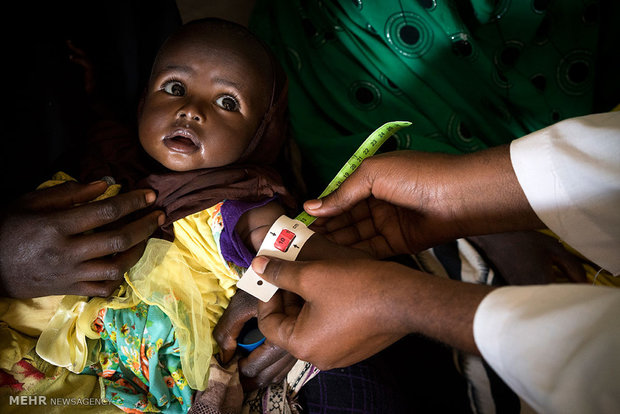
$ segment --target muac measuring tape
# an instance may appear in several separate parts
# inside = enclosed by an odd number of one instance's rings
[[[294,220],[282,215],[274,224],[263,241],[257,254],[270,256],[285,260],[294,260],[305,242],[313,232],[307,228],[317,219],[303,211]],[[318,198],[323,198],[337,189],[359,166],[364,159],[374,155],[384,142],[391,136],[399,130],[410,125],[409,121],[394,121],[386,123],[371,133],[349,159],[332,180]],[[251,294],[266,303],[277,290],[276,286],[264,280],[253,271],[250,266],[246,271],[241,279],[237,282],[237,287]]]
[[[368,136],[365,140],[349,159],[323,191],[318,198],[322,198],[328,195],[337,189],[359,166],[363,160],[375,154],[376,152],[387,139],[399,130],[410,125],[410,121],[393,121],[384,124]],[[316,217],[310,215],[304,211],[298,215],[295,219],[309,226],[316,220]]]

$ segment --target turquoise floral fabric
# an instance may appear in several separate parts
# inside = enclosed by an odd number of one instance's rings
[[[193,392],[185,380],[181,366],[179,345],[169,318],[156,306],[150,306],[142,302],[134,307],[122,309],[107,309],[101,323],[102,327],[101,338],[102,346],[99,355],[99,365],[94,366],[95,373],[99,375],[105,390],[105,398],[127,412],[145,411],[150,412],[185,413],[189,410]]]

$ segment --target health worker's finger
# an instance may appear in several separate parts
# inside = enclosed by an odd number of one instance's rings
[[[258,325],[259,329],[268,340],[275,345],[284,349],[288,349],[289,340],[294,329],[298,314],[287,314],[283,306],[282,295],[285,292],[277,291],[270,301],[266,302],[259,301],[258,306]]]
[[[298,315],[302,312],[306,305],[301,305],[300,298],[307,300],[304,296],[304,279],[303,274],[312,274],[313,270],[307,268],[313,266],[314,262],[291,262],[264,256],[257,256],[252,263],[253,270],[264,279],[281,288],[268,302],[258,301],[258,322],[260,330],[268,340],[280,347],[289,350],[288,344],[295,327]]]
[[[304,203],[304,209],[308,214],[319,217],[334,216],[347,211],[357,204],[358,202],[367,198],[371,195],[372,187],[372,177],[366,174],[362,164],[360,167],[341,184],[339,188],[330,194],[320,199],[309,200]]]
[[[298,280],[299,270],[303,262],[291,262],[265,256],[256,256],[252,262],[252,269],[265,280],[285,290],[296,293],[303,297],[303,296],[299,290],[300,286]]]

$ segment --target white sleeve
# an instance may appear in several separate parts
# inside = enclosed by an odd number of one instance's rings
[[[620,413],[620,325],[616,319],[620,313],[620,289],[608,287],[569,284],[519,287],[513,286],[496,289],[481,302],[474,319],[474,338],[483,357],[506,383],[539,413]]]
[[[530,204],[540,219],[563,240],[585,256],[613,274],[620,274],[620,112],[611,112],[566,120],[512,142],[510,149],[513,168]]]

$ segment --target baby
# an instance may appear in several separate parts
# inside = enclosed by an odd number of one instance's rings
[[[141,147],[156,164],[149,165],[150,173],[137,184],[152,188],[159,194],[155,206],[165,211],[166,219],[159,238],[150,239],[142,258],[126,275],[126,283],[110,298],[66,297],[37,344],[37,353],[47,361],[75,372],[94,373],[100,376],[106,398],[124,410],[188,411],[194,390],[204,390],[207,386],[212,355],[218,348],[212,337],[213,329],[234,295],[243,306],[230,306],[226,319],[230,332],[239,332],[242,325],[256,313],[256,301],[243,292],[236,293],[236,282],[248,266],[272,224],[294,206],[294,199],[284,185],[280,172],[286,171],[282,155],[287,137],[286,100],[287,86],[286,77],[269,52],[246,28],[219,19],[204,19],[186,24],[165,42],[155,60],[149,82],[138,111],[138,134]],[[312,235],[298,257],[303,260],[364,254],[331,243],[320,235]],[[123,160],[105,160],[109,165],[138,163],[137,159],[125,156]],[[68,340],[56,334],[68,326],[75,326]],[[231,334],[224,341],[235,341]]]

